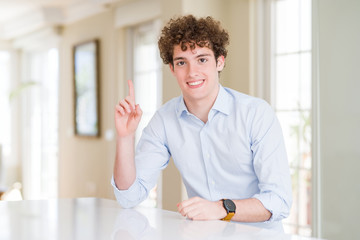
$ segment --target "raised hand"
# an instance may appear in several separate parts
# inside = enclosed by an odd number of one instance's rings
[[[132,81],[128,80],[129,91],[129,95],[124,99],[119,102],[115,107],[115,124],[118,136],[119,137],[126,137],[134,135],[140,121],[142,115],[142,111],[139,105],[135,103],[135,98],[134,87]]]

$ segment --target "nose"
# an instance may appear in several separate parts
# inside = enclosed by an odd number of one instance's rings
[[[194,78],[198,76],[199,74],[199,69],[197,65],[198,64],[192,63],[188,63],[188,75],[190,78]]]

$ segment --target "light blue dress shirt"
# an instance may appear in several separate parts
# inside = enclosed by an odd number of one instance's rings
[[[173,99],[166,103],[157,111],[148,125],[144,130],[137,147],[135,159],[137,178],[131,187],[127,190],[118,190],[112,178],[115,195],[119,203],[126,208],[135,206],[145,199],[150,191],[155,185],[161,170],[167,167],[171,155],[182,177],[189,198],[197,196],[208,200],[215,201],[225,198],[236,200],[237,199],[257,198],[272,214],[271,219],[265,222],[250,224],[260,227],[282,230],[281,220],[288,216],[292,200],[291,183],[286,152],[280,125],[271,107],[263,100],[246,95],[220,85],[218,96],[208,116],[208,121],[205,123],[189,112],[186,107],[182,96]]]

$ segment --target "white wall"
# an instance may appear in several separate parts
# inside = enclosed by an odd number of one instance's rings
[[[319,95],[320,137],[320,146],[321,200],[320,205],[322,213],[320,219],[322,223],[321,236],[327,239],[360,239],[359,223],[360,207],[360,185],[359,181],[360,159],[360,62],[360,0],[318,0],[315,11],[317,16],[318,33]]]
[[[120,39],[116,38],[116,32],[114,28],[114,23],[113,12],[109,11],[75,23],[65,27],[63,31],[60,51],[59,118],[59,197],[63,198],[84,197],[98,197],[113,198],[113,193],[110,182],[115,154],[115,139],[109,141],[105,137],[106,130],[114,130],[114,107],[118,99],[118,85],[116,74],[118,69],[115,48]],[[93,138],[79,137],[74,135],[74,93],[72,49],[75,45],[95,38],[100,40],[100,128],[101,138]]]

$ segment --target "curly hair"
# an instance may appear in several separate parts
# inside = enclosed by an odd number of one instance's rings
[[[219,56],[227,57],[227,51],[226,47],[229,43],[229,34],[221,27],[220,22],[215,20],[211,17],[201,18],[197,19],[192,14],[177,18],[172,18],[163,28],[158,42],[158,46],[160,51],[160,55],[165,65],[166,64],[173,63],[173,54],[174,46],[180,44],[182,50],[186,52],[188,45],[193,50],[197,46],[210,48],[214,53],[215,59],[217,60]]]

